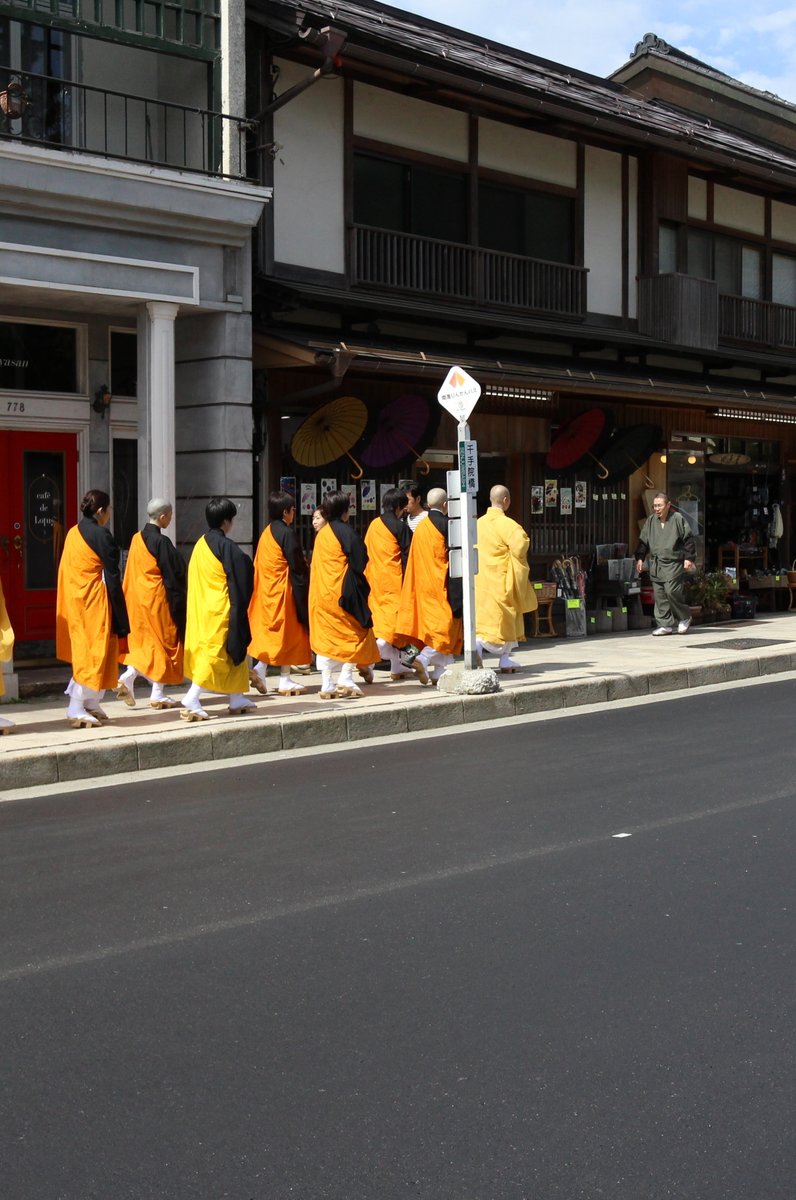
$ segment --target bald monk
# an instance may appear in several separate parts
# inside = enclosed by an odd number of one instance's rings
[[[307,565],[301,545],[293,527],[296,513],[295,498],[284,490],[269,495],[269,522],[259,540],[254,562],[255,580],[249,615],[252,638],[248,652],[256,661],[251,680],[253,686],[262,694],[266,693],[266,672],[268,664],[280,667],[279,694],[288,696],[301,694],[305,687],[291,677],[291,663],[309,663],[311,656],[309,636],[308,591],[309,582]]]
[[[407,522],[401,519],[407,509],[407,492],[397,488],[391,488],[382,496],[382,514],[371,522],[364,538],[368,556],[365,574],[370,586],[369,602],[373,619],[373,629],[380,655],[390,662],[391,680],[398,681],[416,676],[424,686],[429,682],[425,664],[415,659],[412,668],[402,665],[397,642],[404,645],[404,639],[397,636],[396,623],[405,569],[412,538],[412,532]]]
[[[10,661],[12,656],[14,643],[14,635],[8,615],[1,583],[0,584],[0,663]],[[7,734],[15,727],[15,723],[7,718],[0,716],[0,735]],[[2,668],[0,666],[0,695],[4,695],[5,689]]]
[[[255,711],[256,707],[245,695],[249,687],[249,675],[247,649],[251,639],[248,617],[248,610],[253,588],[253,569],[251,560],[229,537],[237,512],[236,504],[228,498],[212,498],[204,510],[209,530],[195,544],[189,565],[186,633],[184,651],[184,671],[192,683],[182,702],[181,717],[189,721],[208,720],[209,714],[202,708],[200,700],[202,691],[229,696],[229,713],[235,715]]]
[[[67,717],[74,728],[96,727],[109,718],[99,704],[106,690],[116,688],[121,639],[127,639],[129,623],[119,570],[119,547],[109,527],[111,507],[109,494],[99,489],[90,489],[81,502],[81,521],[66,534],[58,574],[56,609],[56,655],[72,665],[72,676],[66,690],[69,699]]]
[[[123,587],[130,623],[127,653],[120,658],[125,668],[119,679],[115,694],[130,707],[135,707],[134,686],[139,675],[151,684],[150,706],[156,709],[179,708],[179,700],[165,696],[164,686],[181,684],[184,678],[183,659],[186,613],[186,565],[181,555],[164,532],[172,522],[173,508],[171,501],[153,497],[147,505],[148,521],[142,530],[133,536],[126,564]]]
[[[537,609],[537,600],[530,581],[528,561],[529,537],[518,523],[506,515],[511,502],[509,490],[503,485],[495,485],[490,492],[490,507],[477,523],[478,572],[475,577],[476,650],[482,656],[486,653],[499,655],[499,670],[505,674],[519,670],[519,665],[509,655],[525,637],[523,614]]]
[[[350,501],[347,494],[337,491],[325,495],[321,508],[326,523],[318,532],[314,545],[310,575],[309,603],[310,619],[310,640],[322,678],[320,696],[321,700],[337,697],[357,698],[363,694],[353,677],[354,666],[366,682],[373,683],[373,666],[380,658],[372,627],[373,622],[369,604],[369,587],[364,572],[368,556],[363,541],[348,522]]]
[[[447,538],[447,494],[443,489],[433,488],[427,495],[428,517],[419,522],[413,534],[396,622],[396,634],[404,639],[421,643],[424,647],[417,659],[423,663],[433,684],[437,682],[445,669],[462,650],[462,597],[461,580],[450,580]]]

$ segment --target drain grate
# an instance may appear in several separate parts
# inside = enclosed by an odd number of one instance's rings
[[[701,648],[707,648],[744,650],[751,649],[766,648],[772,646],[790,644],[787,639],[780,639],[776,640],[750,637],[746,638],[731,639],[712,643],[700,643]]]

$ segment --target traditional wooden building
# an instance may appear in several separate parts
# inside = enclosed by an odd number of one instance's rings
[[[730,541],[752,554],[766,540],[757,508],[781,503],[785,529],[775,553],[782,561],[792,555],[790,501],[796,450],[796,108],[717,73],[648,35],[612,79],[602,79],[376,3],[254,0],[248,10],[250,106],[261,114],[266,171],[275,196],[265,215],[255,268],[254,349],[262,490],[283,475],[317,487],[325,475],[353,485],[357,470],[345,456],[334,466],[303,467],[291,453],[292,435],[311,411],[338,396],[359,397],[377,423],[382,410],[417,395],[433,401],[450,365],[458,362],[480,381],[484,393],[470,424],[479,443],[482,492],[498,479],[509,482],[538,556],[634,541],[650,487],[666,486],[691,511],[708,562]],[[601,467],[586,456],[573,471],[551,471],[546,454],[566,421],[592,408],[606,409],[615,428],[648,426],[642,459],[605,483]],[[434,483],[453,462],[455,425],[444,414],[425,457]],[[367,489],[414,474],[410,457],[364,469]],[[350,452],[355,459],[373,433],[369,426]]]

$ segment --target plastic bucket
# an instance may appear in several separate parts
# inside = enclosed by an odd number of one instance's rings
[[[618,607],[612,610],[612,632],[625,632],[628,628],[628,613],[626,607]]]
[[[587,610],[586,616],[587,630],[587,635],[594,635],[598,632],[597,623],[597,610]]]
[[[566,637],[587,637],[587,623],[585,606],[582,600],[569,598],[565,600]]]
[[[596,616],[596,631],[599,633],[612,632],[613,628],[613,610],[598,610]]]

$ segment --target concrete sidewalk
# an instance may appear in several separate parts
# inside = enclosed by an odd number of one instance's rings
[[[212,720],[187,725],[176,710],[157,711],[147,707],[148,686],[138,687],[138,707],[130,709],[109,694],[104,705],[113,721],[100,729],[71,729],[66,720],[66,696],[3,705],[0,711],[18,724],[15,732],[0,739],[0,789],[11,789],[207,761],[407,733],[692,688],[796,670],[796,613],[765,614],[752,621],[693,627],[686,636],[652,637],[649,630],[576,639],[538,639],[527,642],[513,655],[524,667],[519,674],[501,676],[501,691],[494,695],[461,697],[447,695],[414,682],[390,682],[388,674],[376,671],[376,681],[359,700],[319,701],[319,675],[304,678],[307,694],[291,698],[252,695],[258,711],[242,717],[229,717],[222,697],[202,701]],[[169,689],[177,697],[185,689]]]

